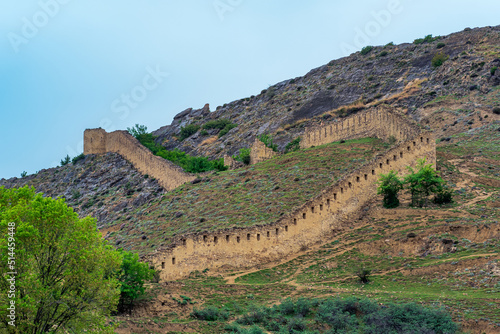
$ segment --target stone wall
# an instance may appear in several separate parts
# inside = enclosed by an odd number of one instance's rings
[[[307,128],[303,137],[300,143],[301,148],[307,148],[313,146],[317,146],[337,141],[356,138],[371,137],[375,137],[383,139],[387,139],[392,136],[398,141],[405,141],[417,135],[421,130],[417,124],[388,106],[380,106],[375,109],[367,110],[333,123],[322,126]]]
[[[109,133],[102,129],[87,129],[84,133],[84,154],[103,154],[109,152],[117,153],[132,163],[134,167],[142,173],[157,179],[161,186],[168,191],[172,190],[185,183],[194,180],[197,176],[187,173],[181,168],[167,160],[154,155],[135,138],[125,131],[116,131]]]
[[[386,151],[324,190],[321,195],[305,203],[277,221],[268,225],[217,231],[183,236],[178,238],[167,249],[158,249],[156,253],[145,258],[160,271],[161,281],[178,279],[187,276],[191,271],[224,267],[246,267],[281,259],[313,244],[331,239],[336,231],[345,228],[359,216],[362,207],[376,196],[376,183],[379,174],[394,170],[403,175],[407,172],[406,166],[415,166],[417,160],[425,157],[429,163],[436,164],[435,141],[431,133],[422,132]]]
[[[272,158],[278,155],[278,153],[269,148],[261,141],[257,138],[256,138],[251,148],[250,157],[250,164],[252,165]]]

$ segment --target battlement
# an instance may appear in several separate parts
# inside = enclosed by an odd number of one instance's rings
[[[104,154],[110,152],[117,153],[132,163],[133,166],[143,174],[148,175],[158,180],[161,186],[168,191],[172,190],[185,183],[194,180],[197,176],[184,172],[184,170],[171,162],[160,157],[156,156],[145,147],[135,138],[125,131],[116,131],[109,133],[102,129],[87,129],[84,133],[84,154]]]

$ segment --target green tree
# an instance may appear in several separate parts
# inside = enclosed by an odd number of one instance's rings
[[[274,151],[277,152],[278,150],[277,145],[273,143],[273,140],[271,136],[267,134],[261,134],[258,138],[261,142],[265,144],[266,147],[270,148]]]
[[[60,163],[61,163],[61,166],[64,166],[68,164],[71,160],[70,156],[68,155],[62,159]]]
[[[249,165],[250,163],[250,157],[251,149],[249,148],[243,148],[239,150],[239,155],[237,155],[233,156],[233,160],[234,159],[237,161],[243,162],[244,164]]]
[[[411,167],[407,167],[410,173],[405,177],[404,181],[411,194],[411,206],[415,206],[422,207],[427,206],[429,197],[432,193],[437,194],[443,190],[444,180],[438,176],[437,171],[433,169],[432,164],[426,164],[426,158],[417,160],[417,172]]]
[[[140,262],[137,254],[120,249],[122,260],[121,268],[119,272],[118,277],[121,283],[121,290],[118,310],[121,312],[130,311],[134,305],[135,301],[143,295],[144,295],[144,281],[153,279],[155,274],[155,270],[149,268],[149,264]]]
[[[139,139],[140,136],[143,135],[147,134],[147,127],[144,125],[135,124],[135,126],[131,128],[128,128],[127,126],[127,131],[133,136],[138,139]]]
[[[116,309],[119,297],[119,282],[113,275],[120,267],[120,255],[103,240],[96,228],[96,221],[89,217],[81,219],[62,199],[54,199],[37,194],[33,188],[6,189],[0,186],[0,270],[3,274],[0,279],[0,332],[5,333],[113,333],[113,327],[107,324],[107,316]],[[7,307],[15,301],[15,327],[10,326]],[[9,272],[15,272],[15,294],[10,296],[4,292],[10,290],[11,284]]]
[[[397,175],[397,173],[392,170],[387,174],[380,174],[379,180],[377,184],[378,186],[378,194],[384,195],[383,202],[383,206],[386,208],[394,208],[399,206],[398,192],[403,188],[403,182]]]

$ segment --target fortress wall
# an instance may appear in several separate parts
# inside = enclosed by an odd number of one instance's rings
[[[335,231],[346,227],[359,216],[363,206],[376,195],[376,182],[380,173],[386,173],[393,169],[403,175],[407,172],[406,166],[415,166],[418,159],[426,157],[428,162],[435,164],[436,160],[434,139],[431,133],[426,132],[402,143],[378,156],[326,189],[321,194],[272,224],[247,228],[236,228],[228,230],[184,236],[175,240],[171,247],[146,257],[161,273],[161,281],[178,279],[187,276],[191,271],[226,267],[246,267],[276,260],[298,252],[305,247],[331,238]]]
[[[261,142],[257,137],[251,148],[250,155],[250,164],[252,165],[272,158],[278,155],[278,153],[273,151],[270,147],[269,149],[263,142]]]
[[[419,126],[404,117],[404,116],[394,112],[391,107],[381,106],[376,109],[367,110],[330,124],[322,126],[307,128],[300,144],[302,148],[307,148],[313,146],[317,146],[337,141],[356,138],[371,137],[375,137],[383,139],[387,139],[392,136],[399,141],[407,140],[420,132]]]
[[[169,161],[154,155],[135,138],[125,131],[116,131],[109,133],[102,129],[87,129],[84,134],[84,154],[103,154],[109,152],[117,153],[132,163],[135,168],[139,170],[142,174],[146,174],[158,180],[161,186],[170,191],[187,182],[194,180],[196,176],[185,172],[179,167]]]

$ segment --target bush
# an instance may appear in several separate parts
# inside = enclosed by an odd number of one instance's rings
[[[266,147],[271,148],[274,152],[278,152],[277,145],[273,143],[273,140],[271,136],[266,134],[263,134],[258,137],[258,138],[261,142],[265,144]]]
[[[431,61],[432,66],[435,68],[436,68],[442,65],[449,57],[449,56],[442,53],[439,53],[435,55]]]
[[[204,136],[208,136],[209,134],[207,130],[203,129],[204,130],[200,131],[200,135]]]
[[[439,42],[436,47],[439,49],[440,49],[446,46],[446,44],[442,42]]]
[[[195,308],[191,314],[190,313],[191,317],[201,320],[208,321],[218,321],[216,320],[226,321],[229,317],[229,313],[224,309],[217,309],[219,308],[212,306],[210,306],[203,309],[199,310]]]
[[[65,157],[60,161],[62,167],[63,166],[64,166],[68,164],[71,160],[72,159],[68,156],[70,155],[68,155]]]
[[[72,159],[72,164],[74,165],[79,161],[85,159],[85,156],[82,152],[80,155],[76,156]]]
[[[385,51],[383,51],[379,53],[379,57],[384,57],[388,55],[388,52],[384,50]]]
[[[297,137],[297,138],[290,142],[285,146],[285,153],[287,153],[296,151],[300,149],[300,145],[301,137]]]
[[[438,176],[437,172],[433,169],[431,164],[426,164],[426,159],[419,159],[417,166],[418,170],[416,172],[412,167],[407,167],[410,173],[405,177],[404,181],[411,194],[411,206],[423,207],[427,205],[429,195],[433,194],[437,194],[443,191],[444,180]]]
[[[418,39],[414,40],[414,44],[421,44],[430,43],[435,41],[440,38],[438,37],[432,37],[432,33],[431,35],[428,35],[423,38]]]
[[[20,174],[21,178],[23,178],[27,176],[27,172],[25,171],[24,171]]]
[[[232,124],[229,120],[223,119],[219,119],[217,120],[213,120],[206,123],[202,126],[202,129],[206,130],[217,129],[221,130],[225,128],[228,125]]]
[[[372,46],[366,46],[362,48],[360,52],[361,54],[362,55],[366,55],[372,51],[374,47]]]
[[[232,129],[238,126],[235,124],[228,124],[230,125],[226,125],[226,127],[220,131],[218,137],[220,138],[226,134]]]
[[[453,202],[453,197],[452,199],[453,193],[454,192],[450,189],[446,187],[443,187],[441,190],[436,193],[434,198],[433,201],[435,204],[439,204],[439,205],[451,203]]]
[[[188,138],[197,132],[200,128],[200,126],[195,124],[190,124],[185,127],[181,127],[180,133],[179,136],[179,140],[182,141]]]
[[[243,148],[239,150],[239,155],[237,155],[233,156],[233,160],[234,159],[237,161],[243,162],[244,164],[249,165],[250,163],[250,157],[251,149],[249,148]]]
[[[361,283],[365,284],[369,283],[369,277],[371,273],[371,270],[366,268],[363,266],[362,266],[358,268],[355,273],[358,278],[359,278]]]
[[[386,208],[394,208],[399,206],[398,192],[403,188],[403,182],[397,175],[397,173],[392,170],[387,174],[380,174],[379,179],[377,183],[378,187],[376,192],[384,196],[383,201],[383,206]]]
[[[136,125],[132,128],[127,128],[127,131],[133,136],[137,139],[139,139],[140,136],[147,134],[147,127],[144,125],[134,124]]]

